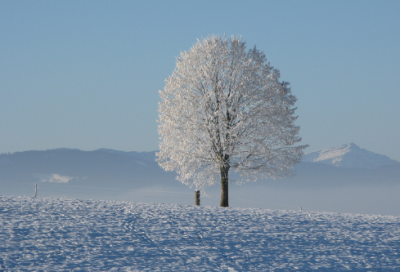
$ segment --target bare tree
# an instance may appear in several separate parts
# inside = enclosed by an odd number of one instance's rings
[[[162,100],[159,104],[159,115],[160,151],[157,155],[159,164],[167,171],[176,171],[178,175],[177,179],[183,183],[201,189],[221,180],[221,207],[228,207],[228,188],[229,172],[233,170],[240,173],[242,179],[247,181],[270,177],[283,177],[291,174],[292,165],[300,161],[306,145],[293,146],[302,139],[298,135],[299,127],[294,125],[296,118],[294,104],[296,99],[291,93],[288,83],[279,81],[280,73],[267,62],[264,53],[254,48],[247,51],[245,43],[241,38],[227,38],[219,36],[213,36],[197,42],[189,51],[183,52],[177,59],[176,68],[171,76],[166,79],[166,86],[160,94]]]

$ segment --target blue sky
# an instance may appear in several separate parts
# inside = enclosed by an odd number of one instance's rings
[[[157,110],[159,99],[158,91],[163,88],[165,79],[171,74],[175,66],[175,58],[183,51],[188,50],[198,40],[212,34],[241,35],[250,48],[255,45],[264,52],[272,65],[281,71],[282,79],[291,83],[292,91],[297,98],[300,132],[304,142],[310,145],[307,152],[353,142],[362,147],[400,161],[400,91],[400,1],[155,1],[0,1],[0,153],[65,147],[92,150],[104,147],[128,151],[148,151],[158,149]]]

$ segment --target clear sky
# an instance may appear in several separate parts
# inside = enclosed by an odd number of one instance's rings
[[[58,148],[62,147],[89,150],[108,148],[127,151],[148,151],[158,149],[157,110],[159,99],[158,91],[163,88],[165,79],[171,74],[175,66],[175,59],[182,51],[189,50],[196,40],[212,34],[241,35],[250,48],[255,45],[264,52],[272,65],[281,71],[282,79],[291,83],[292,91],[297,98],[300,132],[304,142],[310,145],[307,152],[353,142],[363,148],[400,160],[400,1],[266,1],[69,1],[0,1],[0,153]]]

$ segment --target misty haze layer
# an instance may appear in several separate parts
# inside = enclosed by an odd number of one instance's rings
[[[124,200],[122,201],[186,204],[192,205],[194,201],[194,188],[188,188],[175,179],[175,173],[162,171],[155,160],[155,152],[128,152],[105,149],[93,151],[85,151],[70,149],[56,149],[56,150],[20,152],[0,155],[0,182],[2,195],[34,195],[34,184],[38,182],[38,197],[65,197],[83,199]],[[230,193],[230,207],[263,208],[297,210],[300,206],[304,210],[396,215],[400,215],[398,196],[400,192],[400,164],[384,156],[360,148],[353,144],[349,144],[334,148],[313,152],[304,156],[303,162],[295,166],[296,176],[280,180],[260,180],[239,185],[235,184],[235,175],[231,174]],[[217,206],[219,201],[219,183],[206,189],[207,197],[202,192],[201,205]]]

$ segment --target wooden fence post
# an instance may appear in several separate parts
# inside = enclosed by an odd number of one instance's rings
[[[195,190],[195,204],[196,206],[200,206],[200,192],[199,190]]]

